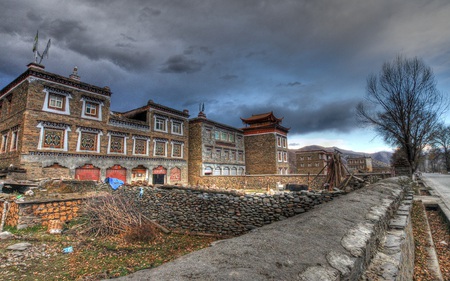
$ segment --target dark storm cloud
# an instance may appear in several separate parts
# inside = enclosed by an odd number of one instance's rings
[[[160,71],[164,73],[192,73],[197,72],[201,70],[205,63],[192,59],[190,59],[183,55],[176,55],[167,59]]]
[[[289,1],[230,0],[224,1],[180,0],[168,1],[138,0],[134,1],[108,0],[57,1],[53,0],[5,0],[0,11],[0,47],[4,55],[0,57],[0,81],[6,81],[5,76],[20,74],[33,57],[31,50],[35,33],[39,30],[41,49],[47,40],[52,39],[50,58],[45,61],[46,71],[69,70],[76,64],[94,85],[109,85],[114,92],[112,110],[128,110],[142,105],[151,97],[160,103],[179,109],[190,109],[192,116],[196,116],[198,104],[205,101],[207,116],[219,122],[242,127],[239,118],[262,112],[274,111],[277,116],[284,116],[283,125],[292,128],[290,133],[325,132],[333,131],[346,132],[354,130],[353,109],[357,101],[363,97],[367,74],[378,72],[383,61],[390,60],[398,54],[421,57],[434,69],[438,79],[442,79],[442,87],[450,87],[450,62],[447,58],[450,45],[450,3],[446,0],[423,1],[419,0],[401,1],[382,0],[376,1],[345,0]],[[184,73],[193,75],[167,75]]]

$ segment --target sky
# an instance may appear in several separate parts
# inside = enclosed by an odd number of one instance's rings
[[[26,70],[26,65],[34,60],[32,49],[35,36],[39,29],[38,49],[42,53],[49,39],[51,43],[48,57],[41,61],[47,71],[68,77],[76,65],[81,81],[102,87],[109,86],[112,92],[111,110],[126,111],[145,105],[149,100],[180,110],[188,109],[192,118],[197,117],[200,103],[205,103],[205,113],[209,119],[236,127],[243,127],[241,119],[256,114],[273,111],[276,117],[284,117],[282,125],[290,128],[288,138],[289,148],[294,149],[309,145],[335,146],[344,149],[368,153],[392,149],[369,128],[361,128],[355,117],[355,106],[365,98],[367,76],[380,72],[383,62],[390,61],[399,55],[409,58],[418,57],[434,70],[438,90],[447,95],[450,89],[450,1],[446,0],[383,0],[371,1],[349,0],[280,0],[276,1],[236,0],[218,1],[178,0],[127,0],[53,0],[0,0],[0,90]]]

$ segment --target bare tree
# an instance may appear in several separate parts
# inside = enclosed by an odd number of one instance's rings
[[[448,103],[444,96],[437,90],[433,72],[430,67],[426,66],[423,61],[417,58],[409,59],[399,56],[391,62],[384,62],[382,69],[378,75],[370,75],[367,80],[367,92],[365,102],[358,103],[357,112],[360,121],[365,125],[373,126],[377,133],[390,145],[401,148],[404,152],[409,165],[410,176],[415,172],[419,163],[419,158],[424,147],[430,141],[442,115],[445,111]]]
[[[440,154],[442,158],[443,158],[445,163],[445,167],[447,171],[450,171],[450,126],[447,126],[442,123],[437,126],[437,127],[432,140],[431,143],[436,153]]]

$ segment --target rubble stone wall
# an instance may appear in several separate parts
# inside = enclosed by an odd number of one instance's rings
[[[289,183],[294,184],[301,184],[308,185],[315,190],[320,190],[323,185],[325,179],[325,175],[320,175],[312,182],[311,182],[315,177],[315,175],[296,174],[292,175],[257,175],[235,176],[201,176],[197,178],[197,182],[192,184],[200,186],[207,186],[209,187],[214,186],[227,189],[229,188],[238,189],[266,189],[268,188],[276,190],[278,183],[285,185]]]
[[[67,222],[80,215],[80,211],[82,200],[80,199],[65,199],[63,200],[49,200],[26,202],[17,202],[19,201],[10,202],[5,225],[16,227],[22,226],[23,227],[29,227],[39,225],[47,226],[51,220],[59,220],[62,222]],[[0,202],[0,212],[2,212],[4,207],[4,202]]]
[[[306,212],[315,206],[332,200],[336,197],[343,194],[343,192],[327,192],[321,193],[317,192],[282,192],[271,195],[267,194],[240,194],[233,192],[223,192],[179,188],[167,189],[157,189],[145,188],[142,198],[139,198],[139,191],[125,191],[126,195],[137,201],[146,216],[157,221],[165,227],[176,230],[234,236],[239,235],[261,226]]]

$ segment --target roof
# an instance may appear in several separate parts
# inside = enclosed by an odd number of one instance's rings
[[[152,109],[152,108],[160,110],[169,113],[182,116],[183,117],[187,118],[191,115],[189,115],[189,111],[185,110],[182,111],[171,108],[170,107],[159,104],[153,102],[153,100],[149,100],[147,104],[147,105],[131,110],[125,112],[119,113],[126,117],[130,115],[136,114],[142,112]]]
[[[283,119],[284,118],[279,118],[275,117],[272,111],[271,112],[258,114],[255,114],[248,118],[241,118],[242,121],[247,124],[253,124],[270,122],[273,123],[281,123]]]
[[[28,69],[14,80],[6,86],[0,91],[0,98],[7,94],[11,90],[21,83],[29,77],[35,77],[44,80],[60,84],[79,89],[106,96],[111,96],[111,92],[108,86],[103,88],[82,82],[59,75],[45,71],[44,66],[34,63],[28,64]]]
[[[200,122],[204,123],[220,128],[235,131],[241,133],[243,133],[242,129],[237,128],[221,123],[208,119],[205,118],[207,117],[195,117],[197,118],[190,119],[189,122],[191,124],[196,123],[200,123]]]

